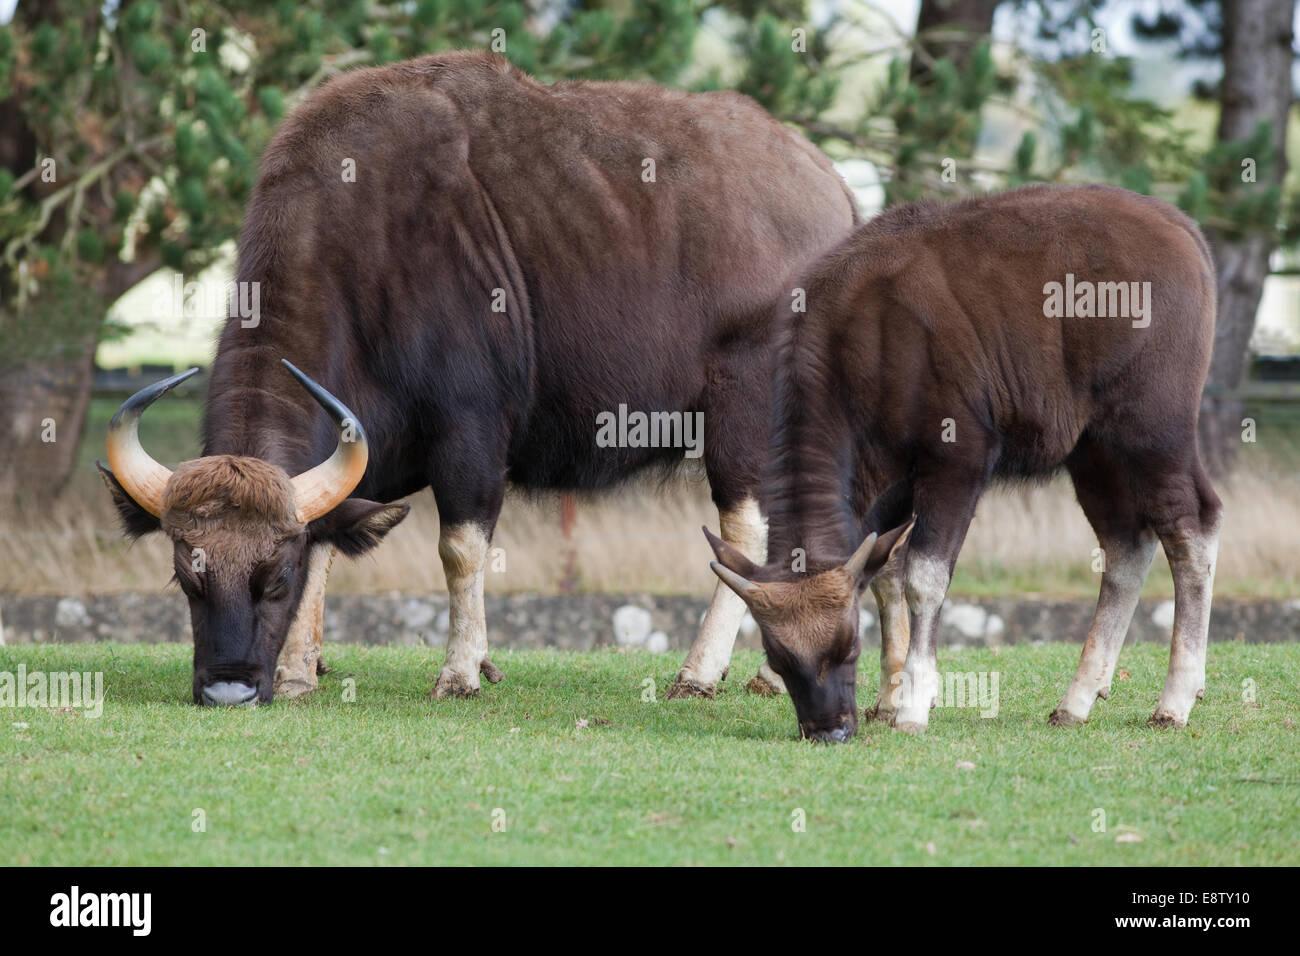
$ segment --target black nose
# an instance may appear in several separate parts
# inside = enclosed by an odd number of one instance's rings
[[[816,742],[831,743],[845,743],[854,735],[855,728],[847,724],[842,726],[830,729],[821,729],[805,732],[807,738]]]
[[[240,706],[255,703],[257,695],[257,689],[241,682],[227,682],[223,681],[207,685],[202,690],[203,703],[207,705],[226,706]]]

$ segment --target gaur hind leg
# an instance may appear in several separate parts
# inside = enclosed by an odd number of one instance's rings
[[[441,448],[434,461],[432,484],[440,518],[439,554],[447,582],[450,603],[447,653],[433,692],[434,698],[474,696],[480,691],[480,674],[493,684],[501,681],[502,675],[489,659],[484,601],[484,585],[492,534],[504,499],[505,481],[504,455],[491,455],[477,449]]]
[[[1048,718],[1053,726],[1074,726],[1086,721],[1097,698],[1109,699],[1114,671],[1156,548],[1157,538],[1138,511],[1129,471],[1115,454],[1085,435],[1066,462],[1080,505],[1097,535],[1101,549],[1102,577],[1098,601],[1086,638],[1077,670],[1059,705]]]
[[[1213,587],[1223,509],[1197,457],[1188,471],[1155,481],[1142,503],[1163,546],[1171,568],[1175,593],[1175,613],[1167,678],[1149,723],[1156,727],[1185,727],[1195,701],[1204,696],[1206,681],[1206,658]]]
[[[318,689],[318,674],[325,673],[321,657],[324,601],[328,576],[335,552],[333,545],[321,544],[312,547],[308,561],[308,577],[300,603],[278,659],[274,681],[274,696],[294,698]]]
[[[737,343],[709,369],[709,387],[702,401],[704,428],[702,452],[713,498],[718,510],[722,540],[760,567],[767,561],[767,521],[758,504],[758,488],[767,446],[770,377],[766,371],[770,362],[764,329],[755,323],[753,341]],[[739,627],[747,611],[744,602],[727,586],[715,580],[712,598],[695,640],[667,696],[671,698],[712,697],[729,672],[730,660]],[[785,693],[784,683],[765,662],[747,689],[766,694]]]
[[[746,610],[744,601],[719,580],[715,586],[713,595],[697,636],[682,667],[667,694],[667,698],[714,697],[717,685],[728,673],[731,656],[738,630]],[[720,531],[722,539],[760,567],[766,559],[766,522],[753,496],[745,496],[735,506],[719,506]],[[784,693],[785,687],[773,672],[774,683],[768,686],[767,693]],[[762,669],[755,682],[764,680]],[[763,669],[770,671],[765,662]]]
[[[769,663],[765,660],[754,677],[746,685],[746,691],[759,696],[775,696],[788,693],[783,680],[771,667]]]

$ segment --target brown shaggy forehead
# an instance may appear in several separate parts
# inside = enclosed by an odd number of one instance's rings
[[[853,585],[848,575],[838,567],[824,572],[799,577],[793,580],[772,582],[762,585],[766,604],[774,611],[779,610],[783,615],[796,616],[819,611],[844,609],[851,602],[854,592]]]
[[[838,568],[790,581],[771,582],[761,585],[760,596],[750,606],[757,621],[772,628],[771,636],[777,639],[790,650],[811,659],[834,640],[844,613],[851,605],[854,595],[854,584],[842,569]]]
[[[165,531],[175,540],[208,550],[211,557],[219,561],[249,564],[266,557],[279,542],[302,531],[303,525],[297,521],[291,479],[281,468],[256,458],[225,455],[216,455],[185,462],[178,466],[166,487],[162,524]]]

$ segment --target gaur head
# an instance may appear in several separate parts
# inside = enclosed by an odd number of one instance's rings
[[[718,577],[744,600],[760,628],[762,644],[771,667],[782,678],[794,704],[801,736],[819,742],[845,742],[857,731],[856,679],[860,645],[858,619],[860,592],[885,563],[910,526],[910,522],[881,536],[872,532],[847,561],[817,572],[795,572],[784,566],[758,566],[733,547],[704,529],[717,558],[710,566]]]
[[[193,700],[200,705],[268,704],[272,699],[276,663],[303,594],[312,545],[331,544],[347,555],[358,555],[375,546],[409,511],[405,503],[387,505],[347,497],[363,476],[368,458],[367,438],[357,418],[335,397],[286,361],[285,365],[338,425],[340,438],[331,458],[295,477],[259,458],[215,454],[182,463],[173,472],[150,457],[138,440],[139,417],[152,402],[196,372],[195,368],[145,388],[124,403],[110,422],[107,444],[108,468],[99,466],[130,538],[161,529],[173,542],[175,577],[189,602],[194,646]]]

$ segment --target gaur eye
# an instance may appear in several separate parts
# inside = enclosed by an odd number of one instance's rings
[[[202,564],[190,558],[191,553],[188,549],[178,548],[175,555],[173,580],[175,580],[186,595],[193,598],[201,598],[204,593],[204,575],[200,570]]]
[[[269,584],[262,588],[260,600],[272,600],[284,596],[292,577],[292,567],[285,567],[271,579]]]
[[[203,590],[202,577],[192,572],[187,566],[178,564],[174,570],[173,579],[187,596],[197,599],[203,597]]]

